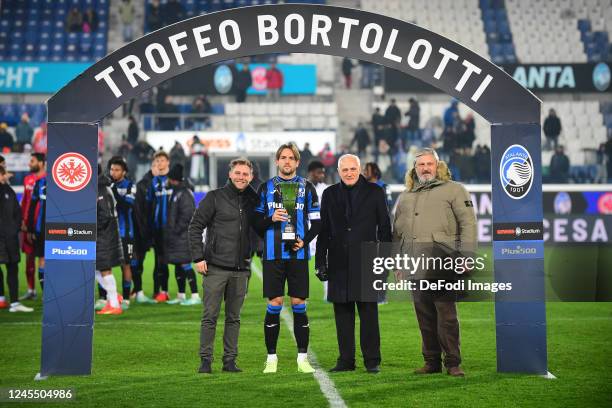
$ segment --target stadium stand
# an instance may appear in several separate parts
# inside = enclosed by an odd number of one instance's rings
[[[449,37],[482,55],[489,55],[491,60],[496,63],[580,62],[595,61],[611,61],[612,51],[609,40],[612,23],[612,3],[608,0],[552,0],[528,2],[517,0],[462,0],[450,2],[440,0],[424,1],[426,0],[392,1],[363,0],[361,4],[363,9],[413,22],[430,30]],[[378,83],[377,79],[371,77],[367,84]],[[450,7],[454,13],[444,12]],[[556,14],[557,18],[551,18],[551,14]]]
[[[107,40],[109,0],[11,0],[3,2],[2,9],[0,13],[0,60],[17,61],[51,61],[56,62],[63,61],[72,62],[77,61],[86,62],[100,59],[107,53]],[[82,12],[91,7],[96,11],[99,20],[97,30],[90,32],[68,32],[66,25],[67,12],[75,6]]]
[[[517,62],[512,35],[508,19],[507,11],[503,1],[487,0],[479,0],[479,6],[481,10],[489,53],[493,62],[498,63],[513,63]]]
[[[28,113],[30,120],[30,126],[36,127],[46,120],[46,105],[42,104],[15,104],[9,103],[7,104],[0,104],[0,123],[3,122],[12,127],[18,124],[23,113]]]
[[[609,34],[612,27],[612,3],[608,0],[580,0],[576,1],[560,0],[524,2],[519,0],[507,0],[506,4],[512,31],[515,35],[515,42],[519,61],[523,63],[548,62],[589,62],[610,60],[610,53]]]
[[[559,143],[566,146],[566,153],[573,165],[588,165],[593,164],[595,151],[601,143],[606,143],[608,133],[612,127],[612,103],[606,102],[601,104],[596,101],[546,101],[542,103],[541,122],[543,123],[550,109],[555,109],[562,122],[562,131]],[[420,102],[420,116],[422,127],[432,126],[438,138],[442,130],[442,117],[445,109],[449,106],[449,102]],[[474,144],[490,144],[490,126],[486,120],[463,104],[459,104],[459,114],[463,118],[470,114],[474,116],[476,124]],[[372,104],[372,111],[377,107],[384,112],[389,103],[383,102],[376,102]],[[548,163],[553,153],[551,150],[543,150],[543,163]],[[408,101],[398,101],[397,105],[403,113],[408,110]]]
[[[445,110],[449,105],[449,101],[444,102],[420,102],[420,118],[421,128],[431,127],[438,138],[441,134],[443,125],[442,118]],[[486,120],[463,104],[459,104],[459,113],[462,118],[471,113],[475,117],[476,130],[475,128],[476,139],[473,144],[490,144],[490,126]],[[402,114],[408,110],[409,105],[407,100],[398,100],[397,105]],[[388,102],[374,102],[372,105],[372,111],[378,107],[384,113],[388,105]]]
[[[282,2],[275,0],[178,0],[185,18],[188,18],[203,14],[229,9],[237,7],[242,7],[255,5],[276,4]],[[298,3],[321,4],[325,4],[325,0],[290,0],[283,3]],[[150,10],[148,6],[145,15],[145,33],[152,31],[148,24]],[[169,2],[166,0],[160,2],[161,8],[163,26],[169,23],[164,16],[164,6]]]
[[[487,55],[487,46],[483,21],[479,7],[478,0],[459,0],[450,2],[442,0],[415,0],[405,1],[393,0],[389,1],[367,0],[361,0],[362,9],[411,22],[447,37],[451,38],[481,55]],[[453,12],[448,12],[449,7]]]
[[[453,39],[498,64],[521,63],[578,63],[611,61],[610,32],[612,25],[612,0],[538,0],[534,1],[506,0],[338,0],[319,1],[305,0],[292,2],[322,3],[359,8],[412,22]],[[197,120],[202,114],[194,114],[189,99],[181,95],[172,95],[177,102],[178,113],[165,115],[177,117],[177,130],[252,131],[333,130],[337,135],[336,146],[349,145],[357,122],[368,122],[373,109],[379,106],[384,113],[390,98],[396,97],[402,114],[407,111],[409,96],[420,100],[420,128],[430,127],[439,139],[442,132],[442,117],[450,99],[441,95],[384,94],[382,68],[376,65],[361,63],[354,71],[354,83],[361,83],[361,89],[345,89],[341,77],[341,58],[325,55],[294,54],[256,56],[243,61],[288,64],[315,64],[317,74],[317,86],[315,95],[283,95],[280,101],[271,102],[263,95],[249,95],[247,103],[235,103],[232,95],[207,95],[213,109],[202,126]],[[0,12],[0,61],[88,62],[98,59],[122,46],[121,24],[110,0],[3,0]],[[573,181],[589,181],[583,176],[596,161],[595,151],[612,133],[612,103],[602,98],[574,93],[562,96],[543,94],[542,123],[551,107],[556,110],[563,128],[559,141],[565,147],[575,175]],[[138,103],[104,120],[108,154],[121,144],[121,136],[127,129],[127,112],[135,114],[143,136],[150,130],[159,130],[158,122],[164,115],[157,112],[155,106],[160,99],[150,95],[147,99],[152,110],[138,110],[146,104]],[[43,101],[50,95],[0,95],[0,121],[14,127],[24,111],[28,113],[35,128],[47,117]],[[182,18],[243,6],[280,3],[276,0],[177,0],[184,12]],[[91,33],[69,33],[66,29],[67,12],[76,5],[81,11],[94,6],[99,16],[99,29]],[[475,145],[490,145],[490,124],[466,106],[459,104],[459,112],[462,119],[471,113],[475,119]],[[135,1],[138,33],[148,32],[147,17],[152,0]],[[550,162],[551,150],[543,150],[544,167]],[[160,0],[162,10],[170,0]]]
[[[210,119],[209,130],[237,131],[235,130],[253,131],[257,130],[270,131],[297,130],[319,130],[336,129],[338,126],[337,107],[335,103],[309,102],[292,102],[274,103],[258,102],[213,104],[211,114],[207,115]],[[196,115],[192,115],[192,107],[188,104],[178,104],[179,113],[173,116],[178,118],[177,125],[179,129],[191,129],[190,125]],[[142,114],[144,131],[155,130],[156,126],[156,119],[161,116],[158,114]]]
[[[226,129],[263,130],[279,130],[314,129],[318,130],[325,129],[336,129],[338,125],[337,108],[335,103],[308,102],[308,103],[291,102],[287,103],[228,103],[225,107]]]

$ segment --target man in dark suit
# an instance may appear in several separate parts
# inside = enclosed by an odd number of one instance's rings
[[[381,359],[377,301],[377,293],[373,290],[363,290],[365,281],[372,271],[361,273],[361,258],[360,254],[362,242],[391,242],[391,230],[384,189],[373,183],[368,183],[360,173],[360,162],[357,156],[346,154],[339,158],[338,167],[341,182],[331,186],[324,191],[321,209],[322,228],[317,241],[316,256],[317,275],[322,281],[329,280],[328,293],[328,301],[333,302],[340,356],[335,367],[331,371],[351,371],[355,369],[355,307],[357,307],[361,323],[360,334],[360,342],[366,370],[371,373],[378,373]]]

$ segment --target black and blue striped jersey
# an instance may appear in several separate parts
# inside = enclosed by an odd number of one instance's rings
[[[134,226],[133,209],[135,201],[136,187],[131,180],[125,178],[120,181],[111,184],[111,189],[117,204],[116,205],[120,235],[122,239],[134,240]]]
[[[150,222],[152,222],[153,228],[155,231],[161,230],[166,227],[167,222],[168,202],[173,192],[173,188],[168,183],[168,179],[167,175],[153,176],[151,184],[147,192],[146,199],[150,209]]]
[[[284,260],[293,259],[306,260],[310,258],[308,243],[318,234],[320,221],[320,209],[319,200],[315,188],[312,183],[302,177],[298,176],[288,180],[275,176],[260,186],[258,191],[259,203],[255,210],[256,215],[264,219],[265,231],[263,231],[264,245],[263,260]],[[296,202],[296,219],[292,221],[295,226],[297,236],[304,241],[304,247],[295,252],[282,243],[282,232],[288,222],[271,222],[271,218],[277,208],[282,208],[282,203],[279,184],[285,182],[295,182],[299,184]]]

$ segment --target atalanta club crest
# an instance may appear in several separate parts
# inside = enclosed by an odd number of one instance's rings
[[[526,196],[532,185],[534,174],[533,162],[529,153],[525,147],[521,145],[516,144],[507,148],[502,157],[500,165],[500,179],[502,186],[509,197],[513,199],[520,199]]]
[[[54,163],[52,169],[52,175],[54,180],[58,187],[69,192],[75,192],[84,188],[89,182],[92,176],[92,168],[88,160],[81,154],[73,152],[69,152],[61,155]]]

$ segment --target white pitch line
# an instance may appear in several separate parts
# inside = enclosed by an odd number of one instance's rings
[[[330,406],[336,408],[346,408],[347,406],[345,402],[340,395],[333,381],[321,367],[318,362],[316,355],[311,347],[309,347],[308,353],[310,361],[315,368],[315,373],[313,374],[319,385],[322,392],[328,401]],[[284,307],[281,313],[281,317],[295,339],[295,336],[293,330],[293,320],[291,314]],[[252,272],[263,282],[262,271],[256,264],[252,263],[251,268]]]

